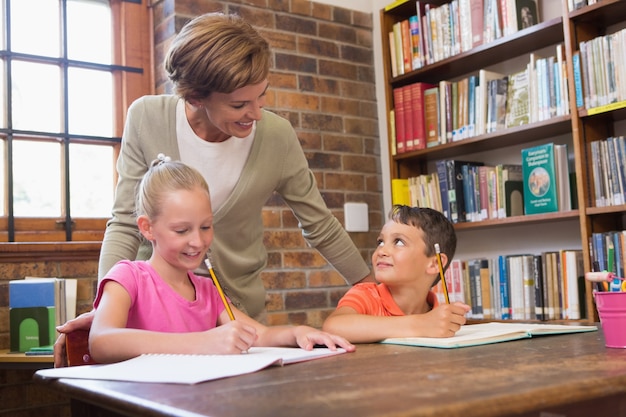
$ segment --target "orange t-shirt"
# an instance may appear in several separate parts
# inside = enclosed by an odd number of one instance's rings
[[[394,300],[387,286],[382,283],[377,283],[367,282],[354,285],[340,300],[337,307],[349,307],[354,309],[357,313],[376,316],[401,316],[405,315]],[[427,298],[427,303],[433,307],[438,306],[438,302],[435,292],[429,291]]]

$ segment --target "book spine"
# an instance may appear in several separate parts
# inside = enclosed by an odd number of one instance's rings
[[[445,160],[437,160],[436,163],[436,169],[438,177],[439,187],[442,209],[443,214],[451,221],[449,198],[448,177],[447,169]]]
[[[400,154],[404,153],[406,151],[405,147],[406,143],[405,138],[405,115],[406,107],[404,103],[404,97],[402,87],[393,88],[394,106],[395,123],[396,139],[396,145],[397,153]]]
[[[584,108],[584,101],[582,81],[581,67],[580,60],[580,52],[576,51],[572,56],[572,60],[574,80],[575,94],[576,108],[580,109]]]

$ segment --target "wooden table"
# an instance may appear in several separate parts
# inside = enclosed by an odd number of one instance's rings
[[[12,353],[7,349],[0,350],[0,369],[41,369],[53,367],[54,360],[53,359],[53,355],[39,355],[31,356],[24,353]]]
[[[136,416],[297,417],[397,416],[478,417],[502,416],[571,417],[626,417],[626,349],[605,348],[602,331],[588,333],[540,337],[532,339],[457,349],[442,349],[374,344],[357,346],[357,352],[281,367],[273,367],[251,374],[192,385],[157,384],[65,379],[47,381],[35,377],[38,382],[68,394],[72,399],[73,414],[83,416],[123,415]]]

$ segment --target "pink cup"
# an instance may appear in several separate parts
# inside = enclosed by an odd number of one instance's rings
[[[626,292],[594,292],[595,303],[597,308],[604,334],[606,347],[613,348],[626,348]]]

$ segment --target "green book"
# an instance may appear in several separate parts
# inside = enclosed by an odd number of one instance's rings
[[[526,215],[554,212],[558,211],[558,195],[556,181],[555,158],[554,144],[550,143],[530,148],[522,149],[522,167],[524,186],[523,192],[524,204],[524,211]]]

